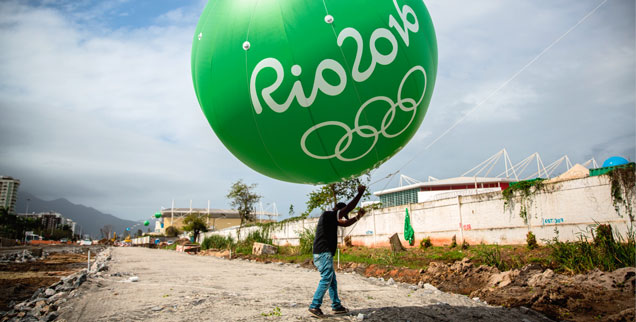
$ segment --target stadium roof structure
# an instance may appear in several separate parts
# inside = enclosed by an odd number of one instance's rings
[[[378,196],[390,193],[418,188],[421,190],[428,190],[425,188],[433,188],[431,189],[453,186],[466,186],[468,190],[473,187],[476,188],[480,188],[485,184],[489,184],[508,183],[516,181],[511,179],[503,178],[475,177],[457,177],[438,180],[437,179],[426,182],[419,182],[408,185],[380,191],[374,192],[374,195]]]

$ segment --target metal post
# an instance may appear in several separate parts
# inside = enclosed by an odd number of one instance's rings
[[[90,248],[88,251],[87,269],[87,272],[90,273]]]

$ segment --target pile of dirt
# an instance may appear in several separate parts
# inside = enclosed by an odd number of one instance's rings
[[[422,285],[428,283],[442,291],[463,294],[473,298],[477,298],[490,304],[508,307],[527,307],[542,313],[553,319],[579,321],[634,321],[634,314],[636,271],[634,267],[624,268],[611,272],[594,271],[586,274],[572,275],[557,274],[538,265],[527,265],[521,269],[500,272],[496,267],[474,265],[467,257],[452,264],[431,263],[427,270],[420,270],[351,263],[341,266],[344,271],[355,272],[368,277],[380,277],[406,283]]]

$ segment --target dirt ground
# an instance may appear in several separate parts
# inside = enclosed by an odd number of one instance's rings
[[[241,259],[230,260],[209,256],[197,256],[163,250],[139,248],[114,248],[108,271],[96,278],[90,279],[78,289],[78,295],[67,302],[59,309],[59,321],[192,321],[196,320],[215,321],[313,321],[307,310],[320,275],[313,269],[303,267],[299,264],[259,263]],[[355,273],[342,272],[337,274],[339,293],[344,305],[351,309],[351,314],[344,316],[327,316],[330,321],[357,321],[359,313],[363,315],[365,321],[550,321],[543,316],[529,309],[494,307],[466,296],[441,292],[433,287],[421,288],[406,284],[391,284],[376,278],[368,278]],[[326,296],[322,311],[330,313],[328,296]],[[132,276],[138,277],[138,282],[129,281]]]
[[[443,291],[465,295],[471,298],[478,298],[486,303],[509,307],[528,307],[556,320],[579,321],[634,321],[636,302],[635,294],[636,268],[632,267],[620,269],[613,272],[594,271],[586,274],[570,275],[557,274],[538,264],[529,264],[517,269],[501,272],[496,268],[482,265],[465,258],[457,261],[437,262],[428,261],[428,269],[419,269],[347,262],[341,265],[341,272],[354,272],[365,277],[380,277],[414,285],[428,283]],[[241,257],[259,261],[276,261],[276,258],[261,257],[250,255],[241,255]],[[208,250],[199,254],[228,257],[228,251],[220,252]],[[302,267],[313,268],[310,259],[299,262]]]
[[[635,293],[636,271],[634,267],[624,268],[611,272],[594,271],[587,274],[569,275],[556,274],[550,269],[545,269],[538,265],[528,265],[522,268],[501,272],[494,267],[475,265],[467,258],[452,264],[446,263],[431,263],[427,270],[420,270],[348,263],[342,266],[344,271],[354,271],[362,275],[388,278],[407,283],[430,283],[443,291],[466,295],[471,298],[478,298],[488,303],[509,307],[527,307],[542,313],[553,319],[573,321],[634,321],[634,314],[636,303]]]
[[[19,263],[12,262],[6,263],[0,263],[0,297],[0,311],[8,311],[11,302],[17,303],[30,298],[38,288],[48,286],[56,282],[61,278],[86,267],[87,258],[85,254],[54,252],[44,259],[31,262]]]

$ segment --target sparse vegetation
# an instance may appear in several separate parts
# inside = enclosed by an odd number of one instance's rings
[[[625,236],[613,232],[611,226],[607,225],[597,225],[595,235],[593,231],[589,231],[592,238],[592,243],[589,239],[588,234],[581,234],[578,241],[570,242],[562,242],[558,240],[558,234],[550,241],[548,241],[548,246],[551,251],[550,256],[551,259],[559,270],[575,273],[585,272],[597,268],[606,271],[612,271],[619,268],[636,265],[636,260],[635,247],[636,247],[634,230],[630,229]]]

